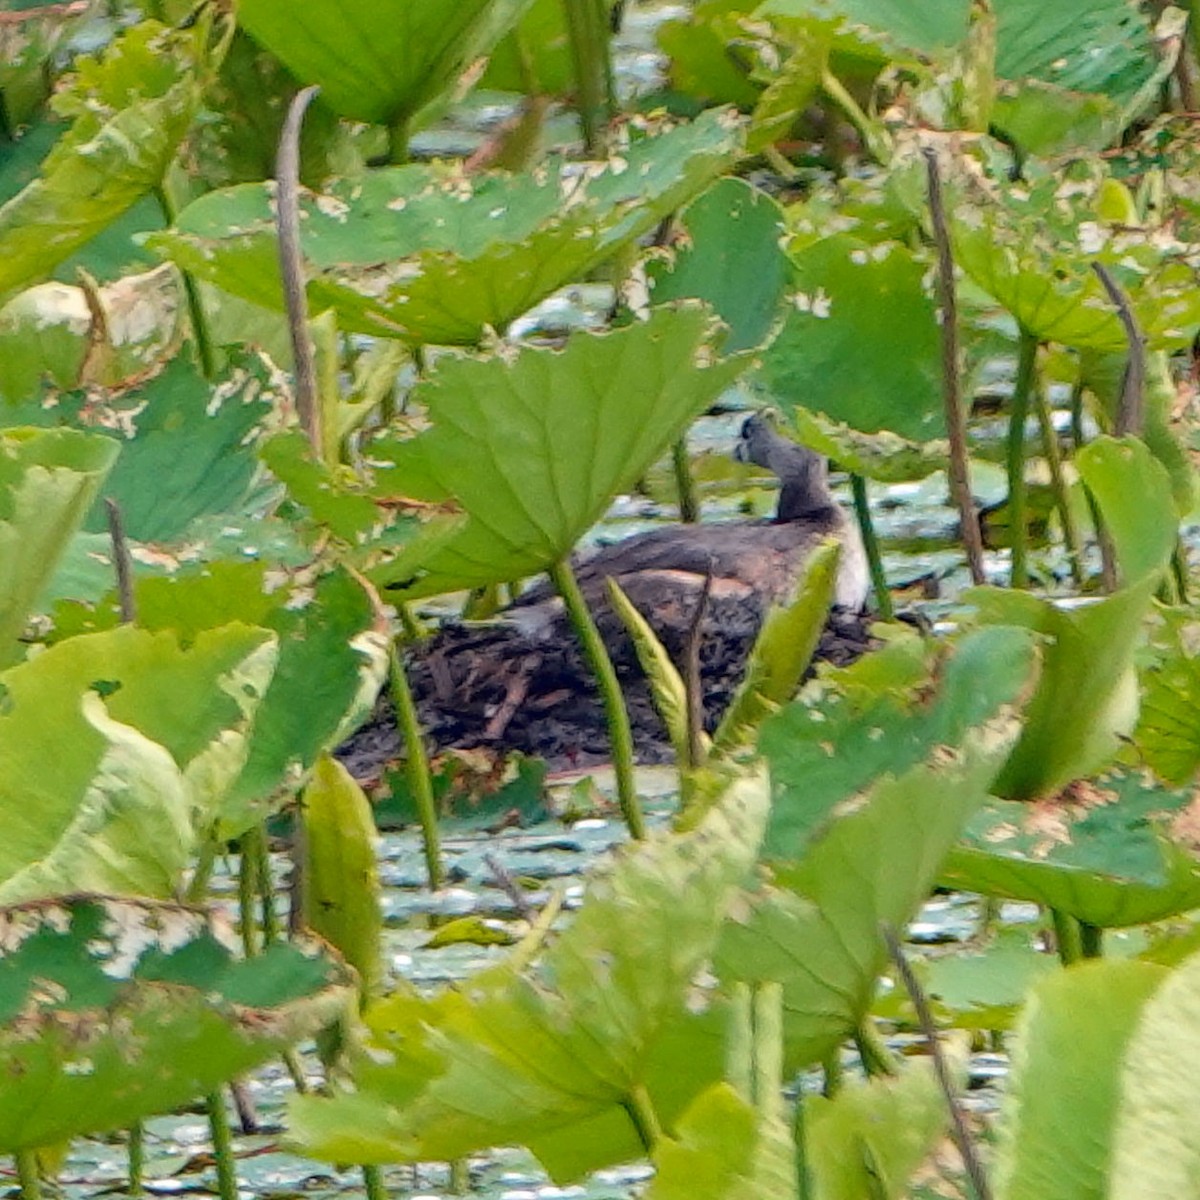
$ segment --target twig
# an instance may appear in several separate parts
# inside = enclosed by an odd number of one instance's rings
[[[136,620],[137,615],[132,576],[132,561],[124,529],[122,517],[118,503],[109,496],[104,501],[110,533],[122,623],[133,624]]]
[[[1126,294],[1104,265],[1093,261],[1092,267],[1117,310],[1129,347],[1126,369],[1113,431],[1118,437],[1129,435],[1140,436],[1143,427],[1146,360],[1145,342]]]
[[[977,585],[985,582],[982,535],[971,491],[965,425],[961,402],[956,291],[951,243],[946,218],[936,155],[932,148],[925,148],[924,154],[926,162],[931,222],[938,255],[938,278],[942,351],[943,397],[950,452],[949,479],[951,494],[959,513],[967,561],[972,580]]]
[[[495,856],[492,852],[488,851],[483,856],[483,860],[491,872],[498,887],[512,903],[521,917],[531,921],[536,915],[536,909],[529,901],[523,890],[508,870]]]
[[[883,923],[881,930],[887,950],[912,1001],[923,1033],[928,1043],[936,1075],[950,1113],[954,1140],[962,1158],[978,1200],[991,1200],[990,1189],[976,1148],[972,1140],[956,1095],[927,999],[905,955],[895,930],[890,924]]]
[[[687,739],[688,767],[694,770],[700,767],[704,762],[703,727],[704,708],[700,660],[703,620],[707,609],[713,582],[713,569],[710,561],[690,622],[685,643],[685,664],[684,679],[687,708]]]
[[[894,608],[883,565],[880,547],[870,512],[867,484],[865,477],[851,471],[850,479],[855,510],[874,592],[880,620],[891,622],[895,619]]]
[[[296,400],[301,423],[316,457],[321,460],[322,439],[316,381],[315,353],[308,327],[308,315],[299,226],[299,138],[305,111],[320,89],[310,85],[298,92],[291,102],[281,133],[276,163],[277,192],[276,196],[278,240],[282,280],[295,366]]]

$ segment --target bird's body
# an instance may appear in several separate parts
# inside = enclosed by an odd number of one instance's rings
[[[626,630],[609,603],[606,580],[612,577],[647,620],[676,662],[681,662],[707,585],[699,631],[701,675],[707,725],[713,726],[732,696],[767,610],[793,593],[812,551],[830,537],[842,544],[834,612],[817,656],[848,662],[866,647],[865,623],[860,616],[867,593],[867,568],[859,534],[829,492],[824,459],[778,435],[762,415],[746,420],[734,456],[773,470],[781,479],[778,509],[773,519],[673,526],[631,537],[573,562],[574,573],[619,672],[630,708],[640,757],[651,762],[667,756],[666,740]],[[607,756],[607,734],[600,703],[560,600],[546,583],[534,586],[492,622],[449,626],[411,655],[410,672],[424,726],[440,746],[515,748],[563,763],[588,763]]]

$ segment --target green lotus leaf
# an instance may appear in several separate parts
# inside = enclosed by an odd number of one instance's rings
[[[924,442],[945,437],[940,360],[940,344],[934,304],[922,283],[928,267],[903,246],[885,243],[873,246],[847,235],[837,234],[807,245],[792,255],[795,269],[791,309],[778,336],[764,355],[760,379],[775,401],[789,411],[799,406],[867,434],[885,430],[911,441]]]
[[[1186,1195],[1177,1188],[1157,1189],[1146,1184],[1157,1172],[1143,1152],[1134,1190],[1110,1190],[1115,1131],[1126,1125],[1127,1106],[1122,1097],[1121,1077],[1130,1062],[1142,1075],[1152,1056],[1136,1052],[1139,1020],[1169,984],[1166,969],[1134,960],[1083,963],[1045,978],[1034,987],[1018,1029],[1009,1084],[1004,1098],[996,1163],[996,1193],[999,1200],[1080,1200],[1084,1198]],[[1170,1072],[1186,1060],[1179,1052],[1179,1028],[1159,1029],[1154,1032],[1162,1072]],[[1151,1128],[1163,1128],[1163,1110],[1156,1110]],[[1140,1148],[1147,1148],[1149,1130],[1142,1129]],[[1178,1146],[1172,1146],[1168,1158],[1177,1162]]]
[[[531,0],[461,0],[448,7],[439,0],[309,0],[300,8],[286,0],[247,0],[238,7],[238,20],[253,37],[279,57],[301,82],[319,84],[323,101],[341,115],[355,120],[391,124],[410,121],[421,109],[456,86],[465,70],[488,51],[527,9]]]
[[[533,967],[519,970],[521,958],[474,977],[469,988],[428,998],[404,992],[370,1007],[365,1014],[372,1046],[390,1057],[388,1065],[367,1057],[354,1066],[355,1093],[292,1102],[292,1133],[308,1153],[333,1160],[398,1161],[457,1156],[473,1148],[518,1142],[529,1145],[561,1179],[639,1154],[641,1144],[626,1110],[631,1089],[649,1088],[662,1119],[669,1120],[721,1071],[722,1047],[711,1028],[697,1041],[698,1022],[686,1015],[685,1003],[696,971],[708,957],[734,890],[753,865],[766,812],[767,788],[761,773],[736,778],[694,830],[641,843],[592,881],[579,914]],[[651,1077],[669,1079],[666,1098]]]
[[[817,691],[788,706],[764,726],[759,745],[772,769],[773,806],[763,851],[776,880],[753,895],[750,909],[726,926],[715,962],[723,979],[784,984],[786,1060],[789,1069],[817,1061],[851,1031],[867,1009],[887,956],[879,933],[882,922],[901,928],[927,895],[942,860],[979,804],[1018,732],[1017,711],[1028,691],[1034,663],[1033,642],[1022,630],[997,629],[940,650],[932,661],[919,654],[913,671],[909,648],[901,642],[880,652],[893,663],[884,671],[868,656]]]
[[[1115,770],[1078,784],[1057,798],[1037,803],[991,800],[968,824],[962,843],[950,853],[940,879],[949,886],[1037,902],[1101,928],[1118,928],[1160,920],[1200,906],[1200,866],[1188,845],[1172,837],[1172,821],[1182,821],[1192,800],[1190,793],[1163,789],[1138,770]]]
[[[745,366],[738,356],[717,360],[709,340],[714,331],[709,314],[698,305],[655,310],[648,320],[605,334],[574,334],[562,350],[523,348],[510,359],[442,358],[415,390],[413,398],[426,406],[434,427],[407,441],[385,438],[368,447],[378,484],[399,496],[440,503],[453,498],[467,515],[466,528],[402,580],[391,566],[378,580],[406,599],[530,575],[565,557],[619,491],[629,488]]]
[[[240,624],[203,632],[184,648],[175,632],[152,633],[129,626],[67,640],[0,675],[7,710],[0,717],[0,758],[4,763],[0,793],[8,833],[0,859],[0,902],[83,889],[169,895],[178,887],[193,850],[222,805],[245,760],[252,721],[271,680],[276,656],[275,638],[269,631]]]
[[[259,958],[238,960],[238,935],[223,918],[200,910],[146,900],[84,896],[1,909],[0,1066],[6,1081],[0,1092],[0,1150],[11,1152],[53,1145],[78,1135],[127,1127],[147,1116],[172,1109],[208,1093],[338,1019],[356,992],[352,975],[326,948],[307,938],[272,943]]]
[[[0,668],[20,658],[18,641],[33,605],[87,511],[117,456],[117,445],[105,437],[67,430],[0,429]]]
[[[302,247],[309,273],[309,300],[313,310],[336,309],[339,328],[420,343],[475,344],[489,327],[500,331],[555,290],[583,276],[687,202],[733,163],[739,147],[738,121],[727,112],[714,111],[687,125],[636,141],[595,168],[553,162],[519,176],[492,174],[472,177],[441,167],[409,166],[377,171],[306,200],[302,206]],[[183,210],[175,228],[148,237],[147,244],[199,277],[267,307],[283,309],[273,219],[271,185],[241,185],[209,193]]]
[[[160,182],[196,113],[206,79],[221,58],[223,22],[215,38],[212,17],[204,14],[187,30],[171,30],[153,21],[143,21],[114,41],[101,58],[79,58],[73,84],[55,96],[55,109],[74,122],[43,162],[40,175],[0,208],[0,296],[44,274],[105,228]]]

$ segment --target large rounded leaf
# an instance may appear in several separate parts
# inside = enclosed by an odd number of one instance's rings
[[[738,119],[727,112],[712,112],[683,127],[637,141],[602,165],[551,164],[519,176],[496,174],[473,177],[439,167],[409,166],[379,171],[337,186],[302,205],[302,247],[309,273],[309,301],[314,310],[335,308],[340,328],[422,343],[474,344],[488,328],[501,329],[555,290],[580,278],[697,194],[734,161],[740,142]],[[149,237],[148,244],[196,275],[264,306],[283,309],[274,226],[272,186],[249,184],[209,193],[183,211],[175,228]]]
[[[261,957],[242,962],[237,957],[238,937],[224,920],[200,910],[151,901],[88,896],[0,910],[0,1118],[0,1150],[11,1152],[55,1144],[77,1135],[126,1127],[151,1114],[176,1108],[255,1066],[338,1018],[356,992],[352,975],[326,948],[306,940],[272,943]]]
[[[40,176],[0,208],[0,295],[45,273],[109,225],[144,194],[160,184],[173,155],[192,122],[202,94],[206,73],[213,69],[222,49],[210,46],[211,17],[202,14],[188,31],[171,31],[153,21],[142,22],[111,45],[101,60],[79,59],[74,84],[56,97],[55,108],[75,121],[44,162]]]
[[[390,123],[410,118],[431,101],[455,86],[464,70],[487,51],[521,15],[531,0],[458,0],[448,5],[442,0],[307,0],[299,6],[290,0],[240,0],[237,17],[246,30],[281,59],[301,82],[319,84],[323,100],[341,115],[361,121]]]
[[[846,1036],[866,1010],[887,956],[880,935],[881,922],[902,928],[930,890],[942,860],[987,789],[1018,729],[1016,711],[1028,690],[1034,662],[1032,642],[1023,632],[1009,629],[972,636],[928,664],[921,649],[899,643],[840,675],[822,695],[796,701],[764,726],[760,744],[771,766],[774,799],[764,848],[777,884],[760,889],[749,908],[725,928],[716,967],[724,979],[783,983],[787,1063],[796,1067],[816,1061]]]
[[[1192,802],[1191,793],[1163,790],[1138,771],[1115,771],[1075,786],[1059,797],[1039,803],[992,801],[970,821],[962,843],[952,851],[940,878],[948,886],[1040,903],[1102,928],[1122,927],[1164,919],[1200,906],[1200,866],[1190,846],[1172,838],[1172,823],[1188,821]]]
[[[175,890],[195,848],[245,761],[251,721],[270,681],[275,661],[275,638],[268,630],[231,625],[199,634],[185,649],[174,632],[150,633],[130,626],[66,640],[0,676],[6,707],[0,718],[0,809],[7,836],[0,841],[0,901],[89,889],[167,895]]]
[[[433,419],[433,428],[408,441],[384,440],[368,448],[372,461],[392,463],[393,494],[432,501],[456,500],[468,515],[467,526],[443,548],[432,553],[416,576],[401,580],[391,571],[378,579],[409,598],[533,574],[568,554],[580,536],[600,517],[614,494],[633,484],[693,419],[723,391],[745,364],[737,356],[717,361],[710,342],[715,327],[704,308],[690,306],[656,310],[648,321],[605,334],[576,334],[561,351],[524,348],[512,359],[442,358],[414,393]]]
[[[0,668],[21,656],[18,642],[32,607],[70,539],[82,521],[101,484],[117,456],[117,445],[107,438],[71,431],[44,431],[10,429],[0,433]]]

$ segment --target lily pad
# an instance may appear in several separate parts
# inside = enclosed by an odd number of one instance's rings
[[[382,439],[368,447],[379,483],[400,496],[431,502],[457,501],[469,518],[461,533],[418,565],[409,578],[398,578],[394,565],[372,576],[404,599],[532,575],[567,555],[581,535],[600,517],[614,494],[632,485],[698,415],[727,387],[746,364],[736,355],[717,361],[710,340],[715,331],[710,316],[698,304],[654,311],[647,321],[605,334],[576,334],[561,351],[525,347],[511,359],[443,358],[415,389],[413,398],[426,406],[434,427],[410,440]]]
[[[1200,863],[1191,848],[1192,794],[1164,789],[1138,770],[1116,770],[1077,784],[1058,797],[1037,803],[992,800],[969,821],[962,842],[950,853],[940,878],[948,886],[1040,903],[1100,928],[1119,928],[1164,919],[1200,906]]]
[[[518,176],[494,174],[473,177],[440,167],[408,166],[373,172],[302,203],[302,248],[309,272],[309,302],[313,310],[336,309],[339,328],[421,343],[475,344],[488,328],[501,330],[552,292],[579,278],[651,229],[731,165],[741,145],[737,118],[726,111],[714,111],[685,126],[637,140],[605,163],[581,169],[578,164],[552,163]],[[147,244],[195,275],[266,307],[283,309],[274,227],[272,186],[248,184],[212,192],[184,209],[175,228],[148,237]]]
[[[124,1128],[148,1115],[178,1107],[259,1064],[337,1019],[355,994],[352,976],[326,949],[306,939],[273,943],[260,958],[238,961],[236,932],[220,917],[203,911],[155,901],[88,896],[1,910],[0,1066],[7,1082],[0,1092],[0,1149],[10,1152],[52,1145],[80,1134]]]

